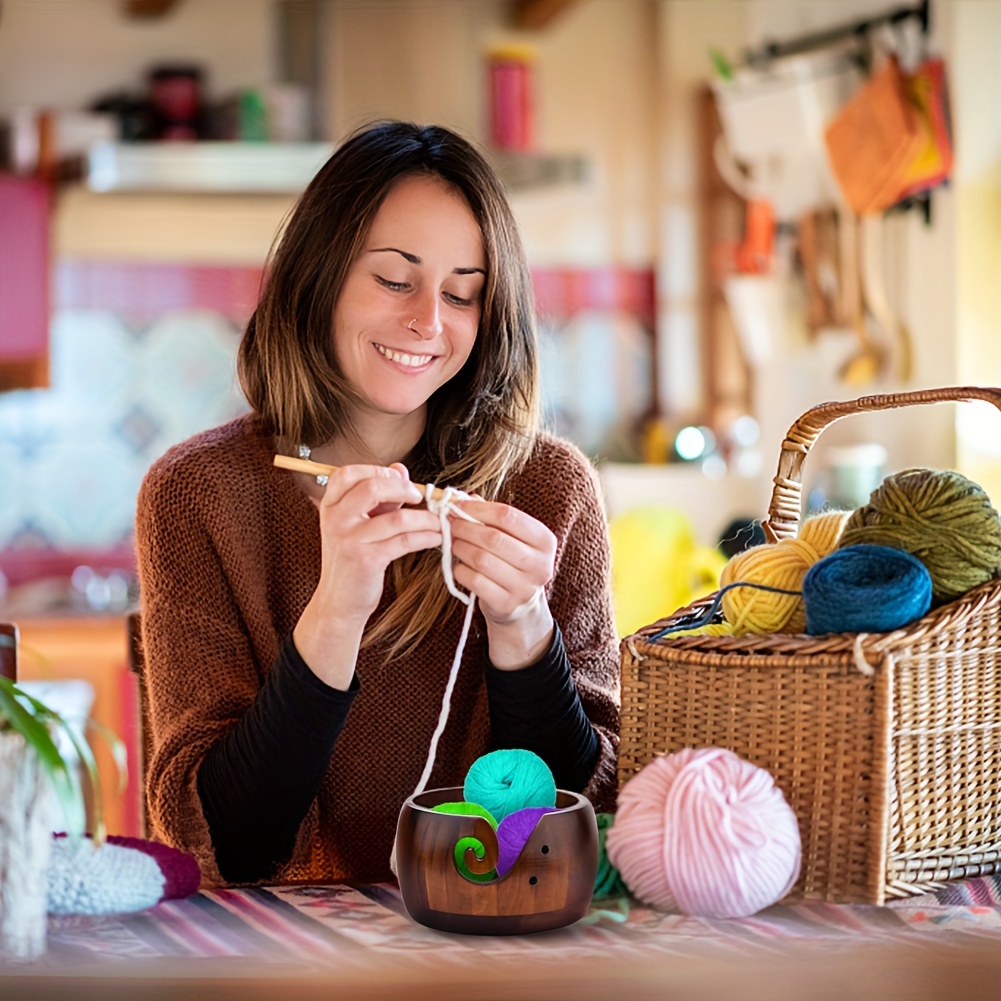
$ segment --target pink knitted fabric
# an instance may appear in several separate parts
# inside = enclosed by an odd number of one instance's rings
[[[619,794],[617,814],[606,840],[607,855],[635,897],[658,909],[708,917],[737,917],[750,915],[778,901],[792,888],[800,872],[801,846],[798,821],[769,773],[723,748],[687,749],[654,759],[624,785]]]

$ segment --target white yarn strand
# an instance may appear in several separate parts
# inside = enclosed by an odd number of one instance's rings
[[[425,788],[434,764],[438,742],[445,728],[449,714],[451,697],[456,681],[474,610],[474,597],[464,593],[456,587],[452,570],[451,531],[449,516],[454,514],[474,520],[456,505],[457,500],[468,499],[470,495],[451,487],[444,488],[440,498],[434,498],[434,485],[428,484],[424,487],[426,503],[429,510],[438,515],[442,534],[442,570],[446,585],[451,594],[467,605],[460,637],[451,667],[436,728],[432,736],[424,770],[414,794],[422,792]]]
[[[437,746],[446,725],[450,710],[450,700],[456,682],[465,644],[468,636],[474,609],[474,601],[470,598],[468,602],[461,633],[445,690],[438,722],[430,743],[425,767],[414,793],[418,794],[425,789],[435,762]]]
[[[477,520],[456,506],[455,501],[469,499],[470,495],[451,487],[442,488],[440,499],[434,496],[435,486],[427,483],[424,488],[426,505],[429,511],[438,515],[442,534],[442,569],[447,589],[455,598],[470,606],[473,598],[459,590],[455,583],[452,568],[452,545],[449,515],[453,514],[478,523]]]
[[[441,488],[440,496],[436,496],[437,487],[429,483],[422,487],[427,509],[438,516],[442,534],[442,570],[446,586],[450,594],[467,605],[459,640],[447,682],[437,725],[432,736],[424,769],[419,782],[412,796],[424,791],[434,766],[438,743],[447,723],[450,710],[450,703],[470,628],[475,605],[474,595],[463,593],[456,585],[452,569],[452,545],[450,517],[455,516],[480,525],[480,521],[457,506],[457,501],[471,499],[471,495],[453,487]],[[309,459],[311,454],[310,446],[299,444],[297,450],[300,458]],[[396,849],[395,840],[390,862],[392,872],[396,873]],[[322,474],[316,477],[316,482],[323,487],[328,483],[328,475]]]
[[[446,726],[450,711],[451,698],[457,679],[475,608],[475,596],[460,591],[455,583],[452,568],[452,546],[450,516],[454,515],[479,524],[478,520],[457,506],[456,501],[470,499],[469,494],[451,487],[442,488],[441,497],[434,497],[435,488],[432,483],[424,486],[425,499],[428,509],[439,517],[442,535],[442,571],[448,592],[467,605],[458,643],[448,677],[437,724],[432,736],[423,772],[416,787],[411,795],[416,795],[425,790],[435,763],[438,744]],[[397,874],[395,837],[390,862],[391,872]]]

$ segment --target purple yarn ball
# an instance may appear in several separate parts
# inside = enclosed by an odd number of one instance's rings
[[[525,807],[506,816],[497,826],[498,858],[496,869],[498,877],[503,877],[513,866],[541,817],[546,813],[555,812],[552,808],[540,807]]]

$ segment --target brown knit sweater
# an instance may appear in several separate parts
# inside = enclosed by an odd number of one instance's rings
[[[272,466],[276,443],[250,414],[174,447],[151,467],[139,494],[136,528],[142,603],[143,639],[154,751],[148,764],[147,801],[153,836],[196,855],[208,886],[222,884],[195,783],[202,757],[246,712],[318,583],[320,566],[318,511],[288,473]],[[445,628],[433,630],[414,653],[388,662],[378,649],[363,649],[356,667],[360,688],[338,740],[320,790],[300,831],[295,853],[276,881],[384,880],[400,807],[420,779],[459,635],[461,615],[452,615]],[[619,654],[612,614],[607,529],[594,470],[574,445],[542,435],[525,470],[508,481],[501,499],[543,521],[559,539],[554,578],[548,589],[549,603],[562,633],[581,702],[601,741],[601,753],[586,792],[598,810],[611,809],[614,800],[619,711]],[[489,724],[484,676],[487,654],[485,627],[477,614],[467,645],[428,787],[460,786],[471,763],[488,750]],[[394,599],[388,576],[381,609]]]

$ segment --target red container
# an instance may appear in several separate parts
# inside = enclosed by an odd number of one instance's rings
[[[154,121],[153,129],[156,139],[188,141],[198,139],[201,133],[201,93],[202,73],[198,67],[191,66],[158,67],[149,73],[149,89]]]
[[[512,47],[492,50],[488,56],[490,141],[494,148],[523,151],[529,150],[533,146],[534,116],[534,77],[531,53],[523,48]]]

